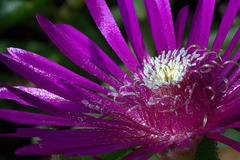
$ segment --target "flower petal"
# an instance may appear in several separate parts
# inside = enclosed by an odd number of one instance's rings
[[[134,137],[128,138],[128,133],[123,131],[118,128],[114,129],[85,129],[59,130],[50,129],[30,128],[21,128],[16,131],[21,135],[29,136],[34,137],[40,137],[43,141],[39,141],[40,145],[43,150],[56,150],[60,151],[65,154],[72,155],[87,155],[98,154],[113,151],[118,149],[125,148],[138,145],[152,143],[157,140],[143,138],[142,136],[138,138],[139,137],[133,138]],[[98,149],[100,150],[98,152],[92,152]],[[136,132],[135,133],[130,130],[134,136]],[[108,148],[109,145],[114,148]],[[101,147],[105,149],[100,151]],[[115,138],[114,135],[118,135]],[[65,140],[66,137],[69,140]],[[109,150],[106,150],[106,146]],[[123,135],[127,134],[126,136]]]
[[[135,72],[137,67],[139,66],[138,62],[137,61],[133,55],[127,44],[122,36],[122,35],[110,11],[105,1],[103,0],[85,0],[85,1],[92,16],[99,29],[109,44],[113,49],[115,52],[127,67],[130,71]]]
[[[94,103],[94,105],[87,105],[89,106],[97,108],[103,112],[109,111],[113,112],[116,109],[117,112],[120,112],[125,114],[127,112],[128,108],[122,105],[116,103],[111,100],[101,96],[88,90],[65,81],[58,78],[44,71],[27,64],[10,56],[6,54],[0,54],[0,58],[5,64],[16,72],[37,85],[42,88],[44,88],[49,91],[58,95],[66,99],[76,103],[81,103],[83,99],[89,102]],[[130,115],[132,114],[131,112]]]
[[[228,88],[227,92],[221,97],[222,101],[221,102],[222,104],[226,103],[225,104],[230,101],[232,101],[233,98],[239,94],[240,90],[240,79],[238,79],[232,86]]]
[[[216,49],[216,50],[220,49],[228,32],[233,21],[237,13],[240,6],[240,1],[238,0],[230,0],[225,11],[223,18],[219,27],[219,29],[213,45],[212,48]]]
[[[76,44],[76,48],[77,46],[81,52],[82,53],[92,62],[101,68],[105,71],[110,74],[120,82],[123,83],[123,78],[121,78],[125,76],[125,73],[117,66],[115,62],[106,55],[97,45],[86,36],[82,33],[73,27],[69,25],[65,24],[56,24],[55,26],[61,31],[65,32],[65,33],[71,41],[71,42]],[[71,53],[71,57],[70,55],[69,58],[74,57],[80,57],[76,54],[78,53]]]
[[[239,79],[240,75],[240,67],[236,68],[228,77],[228,86],[230,87],[231,86]],[[226,88],[226,84],[224,83],[222,83],[221,88],[223,85],[225,89]]]
[[[173,50],[177,49],[176,46],[176,41],[174,29],[172,14],[169,0],[156,0],[158,10],[159,10],[160,15],[160,19],[162,22],[163,30],[165,34],[165,41],[167,41],[167,45],[169,50],[173,51]]]
[[[16,151],[15,152],[16,155],[51,155],[62,154],[62,151],[60,150],[49,150],[41,148],[42,147],[38,144],[35,144],[31,145],[25,146],[21,148]]]
[[[96,139],[97,140],[101,140],[101,138],[105,139],[106,138],[110,139],[119,138],[117,139],[123,138],[125,139],[130,138],[135,138],[139,139],[143,136],[141,135],[136,134],[136,130],[129,130],[126,126],[124,129],[116,128],[102,128],[78,129],[60,130],[52,129],[32,128],[18,128],[16,133],[30,137],[38,137],[45,140],[54,141],[59,141],[60,138],[62,142],[70,142],[83,141],[85,142]]]
[[[76,85],[84,87],[94,91],[99,92],[106,95],[108,94],[109,90],[89,80],[88,79],[77,74],[54,62],[43,57],[34,53],[22,49],[12,48],[8,48],[8,52],[15,58],[20,60],[29,65],[44,71],[49,74],[53,75],[62,79],[63,80],[67,81]]]
[[[199,23],[201,27],[200,29],[198,45],[201,47],[206,47],[208,46],[208,42],[211,28],[213,16],[215,4],[215,0],[201,0],[203,1],[201,15],[201,23]]]
[[[144,0],[145,5],[148,19],[151,29],[153,38],[158,54],[159,54],[163,51],[168,49],[167,43],[165,39],[166,38],[163,29],[163,25],[161,21],[162,20],[159,20],[160,15],[159,10],[155,1],[151,0]]]
[[[25,87],[20,86],[16,87],[15,87],[34,96],[39,98],[47,102],[52,103],[56,103],[62,101],[67,101],[63,98],[58,96],[43,89],[29,87]],[[29,105],[29,104],[21,99],[11,92],[6,88],[0,88],[0,98],[11,99],[13,99],[20,102],[21,103],[25,105]]]
[[[239,152],[240,152],[240,143],[224,136],[220,134],[214,133],[212,134],[208,134],[206,135],[207,137],[218,141],[228,145]]]
[[[240,128],[240,121],[238,122],[236,122],[225,126],[222,128]]]
[[[33,105],[33,106],[37,106],[37,108],[38,108],[49,113],[54,114],[58,113],[57,110],[57,108],[49,103],[38,98],[25,92],[21,90],[10,86],[1,82],[0,81],[0,85],[4,86],[4,87],[9,90],[8,91],[12,92],[12,94],[14,94],[21,99],[26,102]]]
[[[120,87],[120,86],[121,85],[111,78],[105,73],[91,62],[90,61],[79,49],[76,45],[77,44],[72,43],[68,36],[67,35],[48,20],[45,18],[39,15],[37,15],[37,18],[42,28],[53,42],[57,47],[75,63],[80,67],[101,80],[107,83],[116,88],[116,89]],[[76,54],[71,54],[73,53],[78,53]]]
[[[217,123],[215,122],[213,125],[213,127],[218,128],[224,128],[224,127],[232,124],[238,122],[240,122],[240,116],[239,118],[240,112],[239,107],[240,103],[239,98],[237,98],[224,105],[223,104],[223,108],[222,111],[221,109],[219,115],[216,111],[213,116],[220,116],[217,118],[222,118],[220,119],[222,120]],[[216,122],[216,117],[215,120]]]
[[[144,145],[140,147],[133,151],[122,159],[123,160],[137,160],[135,159],[142,160],[146,160],[152,156],[154,154],[146,151],[145,150],[147,149],[148,145]]]
[[[143,58],[148,55],[141,33],[140,28],[137,17],[132,0],[118,0],[118,4],[122,18],[123,23],[128,37],[131,44],[138,60],[141,66],[143,63]]]
[[[79,126],[78,123],[66,118],[59,117],[55,116],[46,115],[34,113],[25,112],[23,111],[19,111],[4,109],[0,109],[0,119],[3,119],[11,122],[23,124],[34,125],[42,125],[61,126]]]
[[[240,27],[239,27],[233,38],[225,51],[221,58],[222,58],[222,61],[219,62],[220,66],[221,65],[229,59],[230,55],[231,54],[233,50],[240,38]],[[226,77],[229,72],[229,67],[226,71],[224,68],[225,72],[224,70],[225,73],[224,74],[222,70],[221,72],[222,68],[219,66],[216,67],[217,73],[220,73],[221,74],[220,77]],[[236,58],[237,60],[239,59],[237,58]]]
[[[32,95],[41,99],[56,106],[61,110],[76,112],[91,113],[101,113],[97,111],[89,108],[87,107],[83,104],[79,104],[67,101],[67,100],[54,94],[47,91],[43,89],[34,88],[28,87],[23,87],[19,86],[21,87],[14,87]],[[34,107],[36,107],[24,101],[20,98],[14,94],[6,88],[0,88],[0,98],[10,99],[15,100],[22,104]]]
[[[23,100],[39,109],[57,116],[61,117],[65,117],[73,120],[78,122],[80,124],[81,122],[81,126],[96,127],[100,127],[102,123],[104,125],[102,126],[110,125],[112,124],[104,122],[108,120],[98,119],[96,118],[91,116],[76,112],[67,111],[59,108],[58,107],[40,99],[36,97],[18,89],[10,86],[1,82],[0,83],[0,84],[6,88],[14,94]]]
[[[171,144],[172,143],[162,143],[158,142],[160,143],[155,143],[147,145],[144,145],[132,152],[122,159],[125,160],[134,160],[139,158],[140,159],[142,158],[143,160],[148,157],[150,157],[155,153],[160,153],[167,149]]]
[[[225,66],[222,70],[220,74],[220,77],[227,77],[227,76],[231,71],[234,66],[240,67],[233,62],[236,62],[236,64],[240,57],[240,46],[238,49],[230,60],[230,63],[226,65]],[[226,60],[225,62],[227,62]]]
[[[175,21],[175,26],[176,42],[176,47],[179,48],[181,47],[183,36],[187,20],[188,13],[189,9],[189,6],[186,6],[182,8],[179,12],[177,16],[176,23]]]
[[[114,151],[125,148],[127,148],[133,146],[130,144],[120,144],[122,143],[118,144],[104,145],[103,145],[91,147],[87,147],[81,148],[72,149],[65,153],[66,156],[81,156],[79,155],[84,156],[91,155],[95,154],[94,155],[106,153]]]
[[[187,44],[186,48],[187,48],[192,45],[196,45],[198,41],[200,29],[201,25],[199,25],[201,21],[202,7],[203,0],[199,0],[201,1],[198,1],[197,7],[196,7],[194,15],[192,21],[189,33]]]

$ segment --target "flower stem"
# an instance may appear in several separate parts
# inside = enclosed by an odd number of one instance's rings
[[[217,150],[218,150],[217,146],[217,142],[213,140],[206,137],[199,143],[196,153],[195,158],[194,160],[221,160],[218,157],[218,155]]]

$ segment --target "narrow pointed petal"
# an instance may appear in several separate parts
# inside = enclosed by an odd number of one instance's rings
[[[32,136],[28,136],[17,133],[2,133],[1,132],[0,137],[20,137],[25,138],[29,138]]]
[[[73,27],[69,25],[63,24],[57,24],[54,26],[60,30],[65,32],[68,36],[71,41],[71,42],[76,44],[76,48],[77,46],[81,52],[82,53],[92,62],[101,68],[105,71],[110,74],[120,82],[123,83],[123,81],[122,77],[126,76],[125,75],[125,73],[118,67],[116,63],[105,54],[97,45],[86,36],[82,33]],[[76,57],[78,57],[78,55],[73,56]],[[75,54],[77,53],[73,53],[71,54]]]
[[[233,101],[233,99],[235,96],[236,98],[240,91],[240,79],[238,79],[228,90],[222,97],[222,99],[221,103],[224,103],[222,104],[229,102],[229,101]]]
[[[97,111],[89,108],[87,107],[83,104],[79,104],[71,102],[63,98],[58,96],[43,89],[27,87],[23,87],[19,86],[18,87],[14,87],[32,95],[41,99],[56,106],[60,109],[62,109],[68,111],[76,112],[91,113],[101,113]],[[24,101],[20,98],[14,94],[6,88],[0,88],[0,98],[10,99],[15,100],[24,105],[35,107],[28,103]]]
[[[63,98],[58,96],[43,89],[29,87],[25,87],[20,86],[16,87],[15,87],[34,96],[44,100],[45,101],[51,103],[58,103],[56,102],[67,101]],[[6,88],[0,88],[0,98],[11,99],[13,99],[22,103],[26,105],[28,105],[27,103],[23,101],[18,97],[12,93]]]
[[[234,48],[238,42],[240,38],[240,27],[239,27],[233,38],[227,48],[224,52],[224,53],[221,58],[222,58],[222,61],[219,62],[220,66],[221,65],[228,60]],[[216,69],[218,73],[223,69],[219,66],[218,65]],[[227,74],[223,74],[223,72],[219,73],[221,74],[220,77],[224,77],[228,75]]]
[[[79,126],[77,122],[72,121],[72,120],[60,117],[53,116],[27,112],[11,110],[4,109],[0,109],[0,119],[3,119],[8,121],[22,124],[35,125],[42,125],[61,126]],[[12,116],[9,116],[10,115]]]
[[[222,56],[222,61],[224,61],[219,63],[221,64],[229,59],[230,55],[232,52],[234,48],[238,42],[240,38],[240,27],[239,27],[236,33],[235,33],[233,38],[227,48]]]
[[[236,122],[225,126],[222,128],[240,128],[240,121],[238,122]]]
[[[239,60],[240,56],[240,46],[238,49],[230,60],[231,62],[232,60],[232,63],[230,63],[226,65],[225,64],[224,70],[223,68],[220,74],[220,77],[227,77],[227,76],[231,71],[231,69],[235,66],[239,67],[238,66],[238,65],[234,63],[233,62],[237,62]]]
[[[210,134],[206,135],[207,137],[218,141],[228,145],[239,152],[240,152],[240,143],[224,136],[220,134],[214,133],[215,134]]]
[[[226,113],[228,116],[224,116],[227,118],[214,125],[215,127],[216,125],[216,129],[218,127],[222,128],[221,127],[225,128],[224,127],[235,123],[240,122],[240,116],[239,118],[240,111],[239,110],[235,112],[231,114],[230,113],[231,117],[228,117],[230,116]],[[237,103],[238,105],[239,107],[239,102]]]
[[[0,84],[6,88],[14,94],[23,100],[35,107],[44,111],[60,117],[64,117],[75,120],[79,122],[79,125],[81,122],[81,126],[89,126],[87,127],[95,126],[96,124],[97,122],[97,126],[100,126],[101,121],[105,121],[94,117],[79,113],[64,110],[60,110],[57,106],[55,106],[34,96],[22,91],[18,89],[5,84],[0,82]],[[86,120],[83,123],[82,119]],[[106,122],[102,122],[105,124],[106,124]],[[93,120],[94,122],[95,120],[95,125],[94,124]]]
[[[4,86],[6,88],[11,92],[17,96],[24,101],[31,104],[35,106],[36,106],[40,107],[38,108],[49,113],[55,114],[53,113],[58,113],[56,107],[47,102],[40,99],[23,91],[8,85],[1,82],[0,81],[0,85]]]
[[[31,145],[25,146],[19,149],[14,153],[17,155],[51,155],[62,154],[62,151],[60,150],[49,150],[41,148],[42,147],[38,144],[35,144]]]
[[[137,17],[132,0],[118,0],[118,4],[122,18],[123,23],[128,37],[131,44],[138,60],[141,66],[143,63],[143,58],[148,55],[141,33],[140,28]]]
[[[123,140],[125,139],[121,139],[124,141],[121,143],[113,144],[97,146],[97,145],[93,147],[80,148],[75,150],[69,151],[71,152],[66,153],[67,156],[82,155],[92,155],[92,153],[96,154],[100,154],[109,152],[117,150],[124,148],[126,148],[136,146],[143,143],[137,141],[135,142],[128,142]],[[155,153],[159,153],[157,152],[152,152],[151,148],[152,150],[153,148],[151,147],[146,149],[146,152]],[[162,152],[161,148],[157,147],[158,151]],[[161,147],[165,150],[167,148],[163,147]],[[145,144],[147,143],[146,141]],[[154,147],[156,147],[155,145]]]
[[[97,92],[107,95],[109,91],[109,90],[91,81],[86,78],[79,75],[56,63],[43,57],[36,54],[22,49],[12,48],[8,48],[8,52],[15,58],[25,63],[26,63],[30,66],[32,66],[40,70],[42,70],[46,72],[47,74],[52,75],[73,84],[84,87]]]
[[[99,29],[111,47],[112,47],[115,52],[127,67],[130,71],[134,72],[139,65],[128,46],[123,37],[111,13],[105,1],[103,0],[87,0],[85,1],[92,16]]]
[[[172,14],[169,0],[156,0],[157,6],[159,10],[160,14],[160,19],[162,22],[163,28],[164,34],[165,32],[165,37],[167,42],[168,50],[170,50],[172,51],[176,49],[176,41],[174,29]]]
[[[59,49],[75,63],[80,67],[101,80],[111,85],[116,88],[119,88],[120,86],[121,85],[111,78],[105,73],[95,65],[85,56],[84,55],[75,44],[71,42],[71,40],[65,33],[60,30],[53,24],[50,21],[43,17],[39,15],[37,15],[37,18],[42,28],[53,42]],[[79,53],[77,54],[71,54],[73,53]]]
[[[240,68],[236,68],[230,75],[229,73],[228,80],[228,85],[229,87],[233,85],[240,77]],[[223,86],[224,84],[224,88],[226,88],[226,84],[222,83]]]
[[[192,21],[189,33],[187,44],[187,48],[192,45],[196,45],[198,41],[200,29],[201,25],[199,25],[201,21],[202,7],[203,0],[199,0],[196,8],[195,11]]]
[[[142,160],[146,159],[146,160],[152,156],[154,154],[152,153],[146,152],[145,150],[147,149],[148,145],[143,145],[145,146],[142,146],[137,149],[133,151],[122,159],[125,160],[129,160],[142,159]]]
[[[188,15],[189,7],[190,6],[186,6],[184,7],[179,11],[176,21],[175,26],[176,42],[176,48],[180,48],[182,44],[182,41],[183,37],[186,24]]]
[[[203,0],[202,9],[201,17],[201,21],[200,25],[201,27],[199,35],[199,40],[198,45],[201,47],[208,47],[208,42],[211,28],[213,16],[215,4],[215,0]]]
[[[134,138],[139,138],[140,136],[136,134],[136,131],[126,130],[128,129],[123,130],[119,130],[119,128],[108,128],[110,129],[105,128],[83,129],[78,129],[60,130],[52,129],[32,128],[18,128],[16,133],[30,137],[35,137],[33,136],[39,137],[45,140],[53,141],[57,141],[61,138],[63,142],[74,141],[83,141],[94,140],[94,137],[98,137],[97,140],[101,140],[101,138],[107,138],[111,139],[118,138],[127,138],[129,137]]]
[[[21,61],[15,59],[6,54],[2,54],[1,53],[0,58],[6,65],[14,70],[14,71],[23,76],[30,81],[34,83],[38,86],[58,95],[68,100],[70,100],[77,103],[81,103],[84,99],[91,102],[94,102],[95,106],[100,110],[104,112],[105,111],[106,113],[106,110],[110,111],[115,109],[123,113],[126,113],[128,109],[127,107],[120,105],[108,99],[90,91],[79,86],[74,85],[58,78],[48,73],[43,70],[40,70]],[[102,108],[98,107],[98,103],[102,103],[100,105],[106,107]],[[91,105],[93,108],[92,104]]]
[[[70,150],[66,153],[64,154],[67,156],[80,156],[80,155],[82,156],[93,155],[94,152],[94,155],[101,154],[114,151],[125,148],[131,147],[133,145],[127,144],[120,144],[122,143],[118,144],[104,145],[102,145],[89,148],[91,147],[89,147],[76,149],[72,149]]]
[[[157,5],[155,1],[151,0],[144,0],[145,5],[148,19],[150,25],[153,38],[158,54],[159,54],[163,51],[168,49],[167,43],[165,39],[166,38],[163,29],[163,25],[161,20],[160,17],[159,8],[158,10]]]
[[[230,0],[228,4],[222,20],[220,25],[219,28],[218,32],[213,45],[212,48],[217,49],[217,50],[220,49],[230,28],[231,25],[237,13],[240,6],[240,1],[238,0]]]
[[[139,158],[139,159],[143,158],[144,159],[148,157],[150,157],[155,153],[160,153],[167,149],[171,144],[172,143],[153,143],[155,144],[144,145],[132,152],[128,155],[126,157],[125,156],[123,160],[134,160]]]

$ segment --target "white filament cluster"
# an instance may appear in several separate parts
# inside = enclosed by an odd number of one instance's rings
[[[174,85],[178,85],[178,87],[180,87],[179,82],[181,82],[182,81],[184,76],[188,70],[188,67],[195,66],[197,61],[202,59],[202,57],[199,58],[200,54],[187,54],[186,50],[183,48],[179,50],[169,51],[166,55],[164,50],[162,54],[157,57],[152,57],[149,63],[144,63],[144,68],[142,76],[142,79],[147,87],[154,89],[158,89],[160,86],[165,85],[173,84]]]

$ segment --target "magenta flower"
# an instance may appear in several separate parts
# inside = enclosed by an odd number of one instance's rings
[[[237,64],[240,54],[240,49],[230,58],[231,53],[240,37],[240,28],[227,48],[220,57],[219,52],[240,5],[240,0],[230,0],[219,28],[214,44],[208,49],[208,42],[215,4],[215,0],[199,0],[192,22],[186,47],[182,47],[182,40],[188,13],[188,6],[184,7],[180,10],[174,26],[169,0],[145,0],[145,6],[155,45],[158,53],[157,57],[150,57],[144,44],[132,0],[117,0],[125,29],[130,42],[136,56],[135,58],[120,32],[109,9],[104,0],[86,0],[87,5],[99,29],[109,44],[129,70],[128,74],[123,72],[97,45],[76,29],[66,24],[54,24],[37,14],[39,23],[48,36],[63,53],[76,64],[111,87],[105,88],[43,57],[22,49],[8,48],[9,54],[1,53],[0,60],[13,70],[42,89],[19,86],[15,88],[1,82],[0,98],[13,99],[23,104],[37,108],[49,113],[49,115],[12,110],[0,109],[0,118],[13,122],[25,124],[40,125],[80,127],[84,128],[64,130],[29,128],[20,128],[14,133],[4,134],[0,136],[35,137],[40,137],[39,144],[35,144],[18,149],[15,154],[37,154],[42,155],[65,154],[66,156],[93,155],[109,152],[129,147],[141,146],[124,158],[126,159],[147,159],[156,153],[163,157],[166,150],[174,152],[184,148],[194,149],[205,136],[224,143],[240,151],[240,144],[220,134],[227,128],[233,128],[240,127],[239,93],[240,89],[240,69]]]

